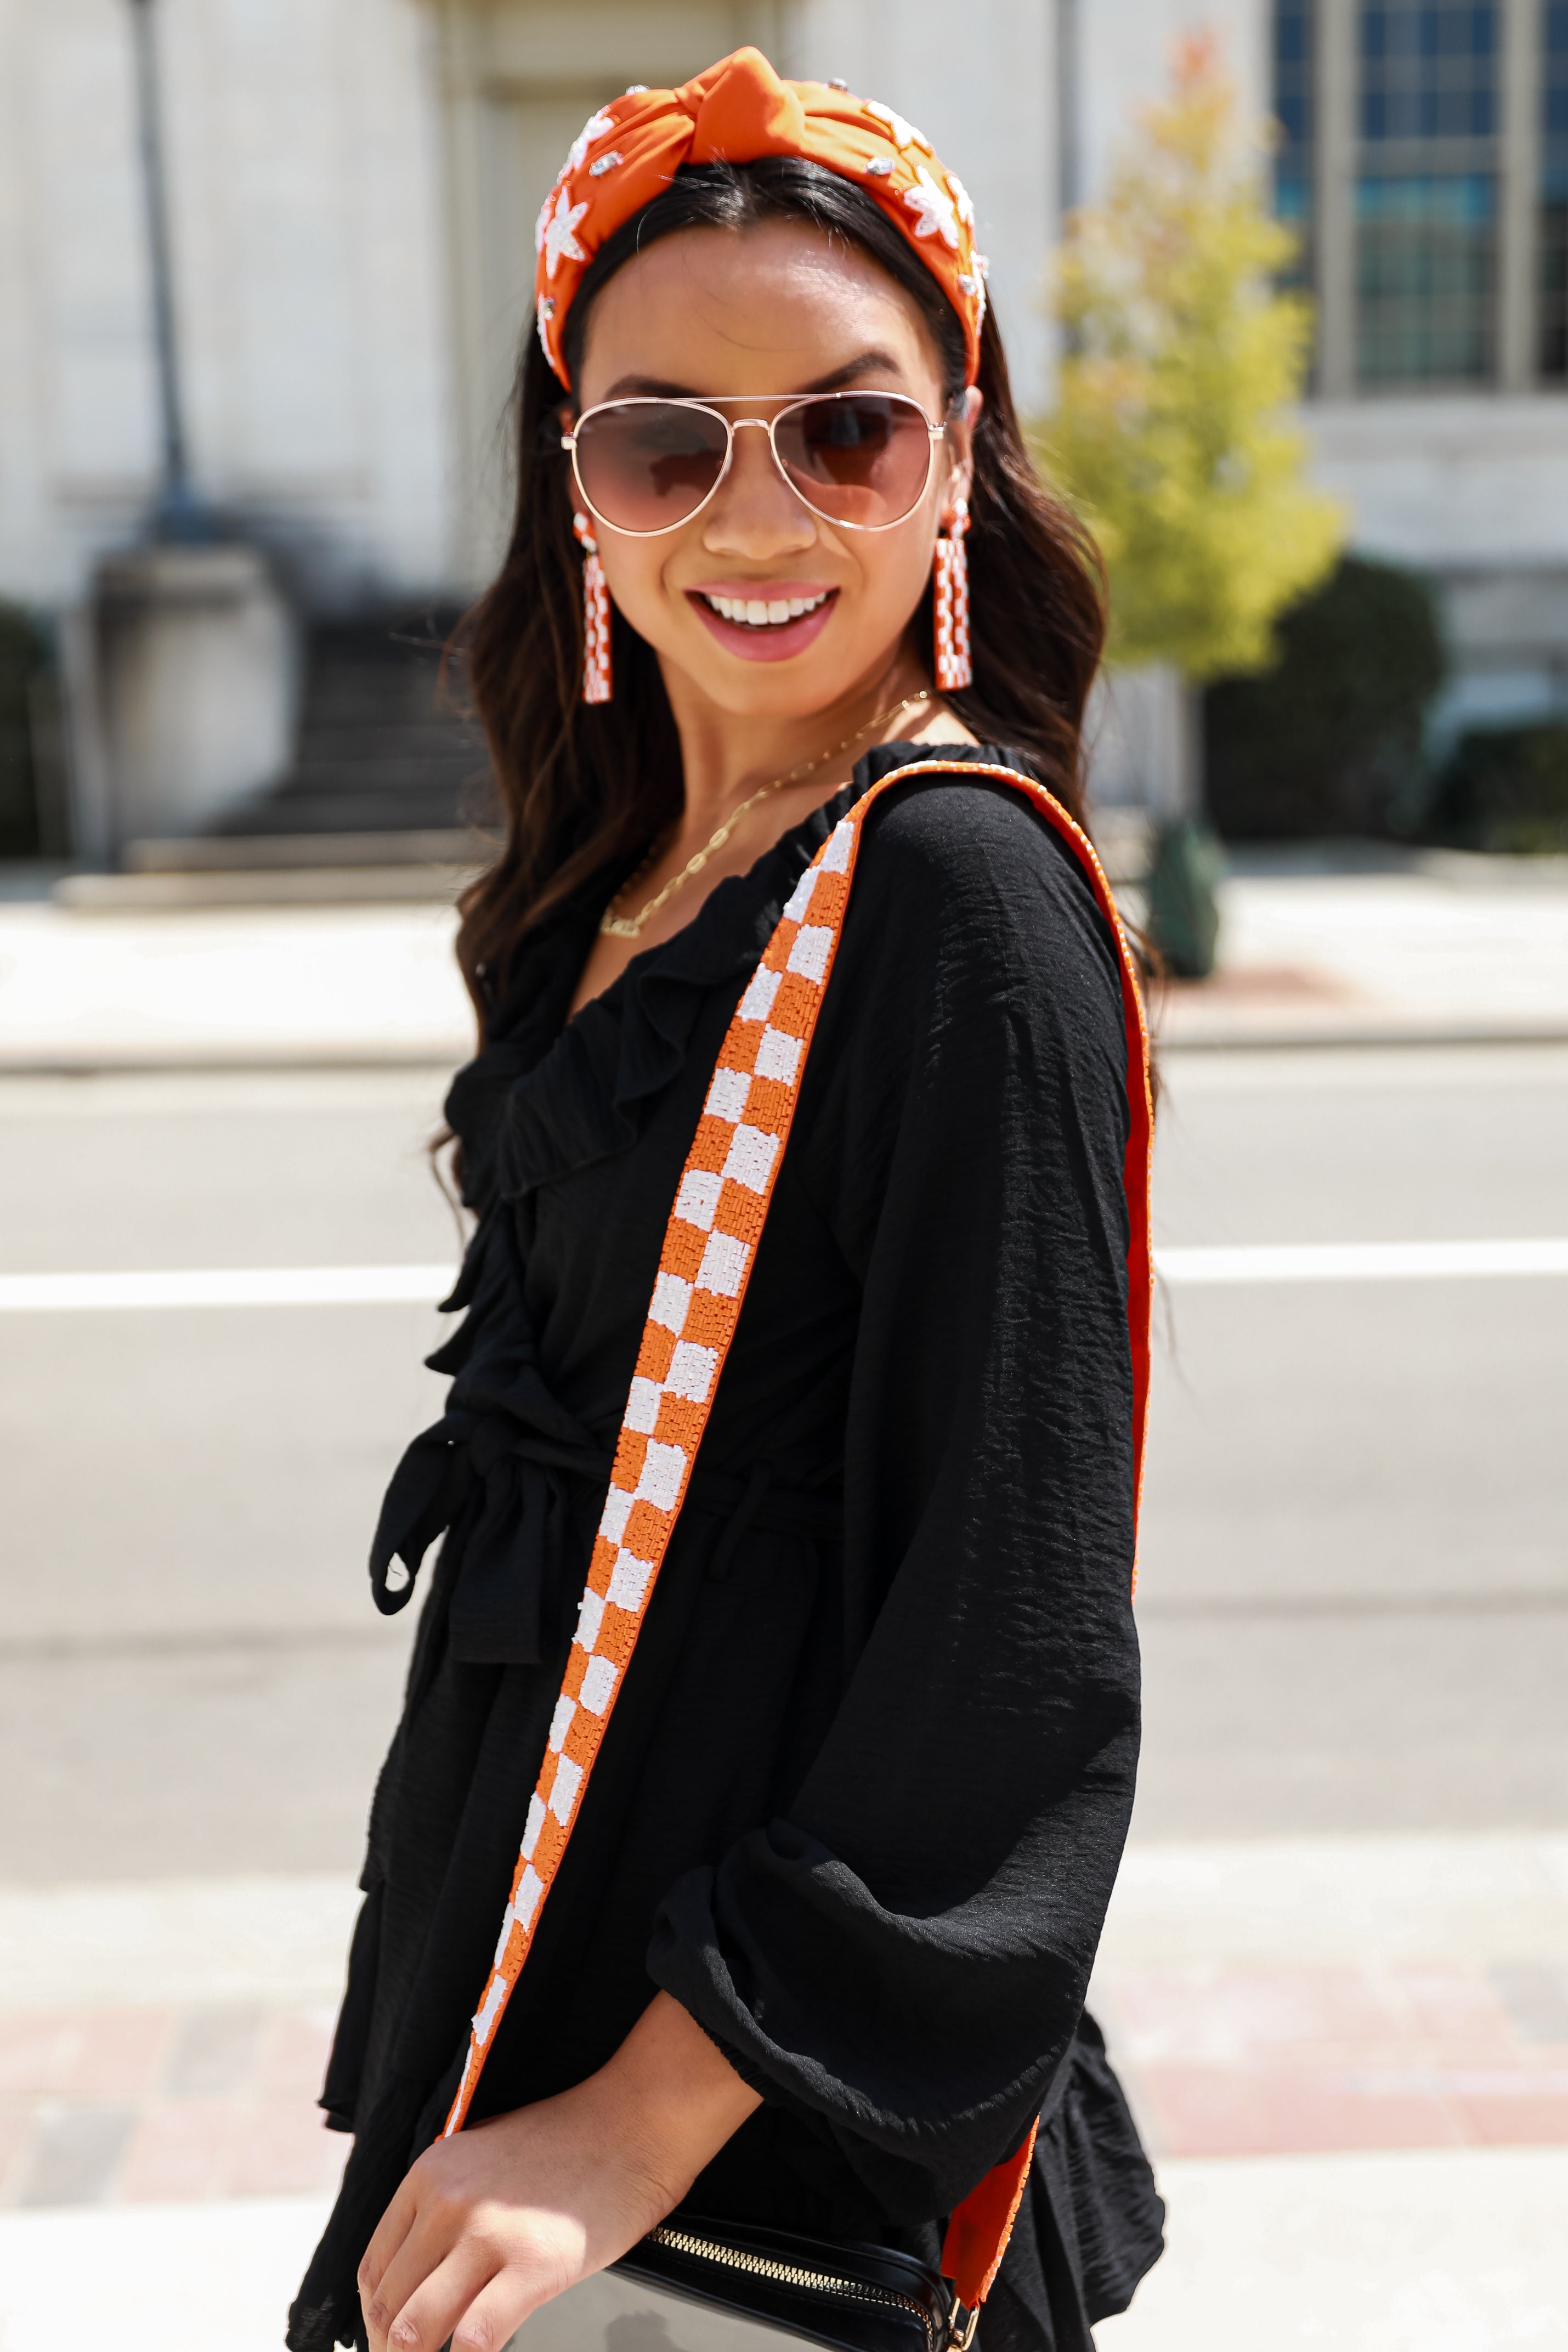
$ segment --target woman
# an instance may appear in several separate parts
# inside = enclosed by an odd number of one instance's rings
[[[672,2209],[937,2256],[943,2218],[1042,2120],[1025,2195],[979,2338],[988,2352],[1082,2352],[1158,2252],[1161,2206],[1082,1997],[1133,1801],[1138,1680],[1130,1604],[1136,1478],[1138,1189],[1147,1092],[1136,1016],[1128,1041],[1122,947],[1071,827],[994,772],[1027,770],[1077,809],[1079,728],[1103,622],[1086,545],[1028,467],[962,189],[908,123],[832,86],[784,84],[748,49],[676,92],[632,91],[588,123],[540,216],[537,342],[522,369],[517,523],[504,569],[472,625],[471,676],[507,810],[506,847],[465,900],[459,951],[484,1037],[447,1106],[476,1231],[455,1299],[466,1319],[434,1362],[456,1375],[445,1418],[411,1448],[390,1489],[371,1566],[382,1606],[401,1606],[435,1536],[446,1532],[371,1821],[361,1917],[323,2105],[356,2137],[338,2205],[293,2313],[289,2344],[495,2352],[534,2309],[626,2252]],[[511,1999],[523,1868],[561,1742],[557,1706],[622,1425],[636,1428],[633,1370],[665,1234],[733,1017],[801,878],[868,787],[915,768],[861,820],[859,866],[733,1340],[625,1682]],[[962,528],[972,517],[973,656],[966,644]]]

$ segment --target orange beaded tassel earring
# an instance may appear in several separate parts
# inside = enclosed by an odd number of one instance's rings
[[[946,536],[939,535],[935,544],[934,572],[935,677],[938,691],[958,690],[971,686],[973,675],[970,651],[967,561],[964,537],[969,526],[967,502],[959,499],[954,505]]]
[[[574,511],[573,529],[585,554],[583,575],[584,622],[584,656],[582,698],[587,705],[607,703],[612,698],[611,635],[610,602],[605,578],[591,525],[585,514]]]

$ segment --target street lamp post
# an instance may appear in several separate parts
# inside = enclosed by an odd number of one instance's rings
[[[152,293],[162,440],[161,485],[153,517],[154,537],[163,543],[205,543],[218,536],[214,515],[193,488],[190,478],[174,311],[161,95],[153,0],[130,0],[134,47],[140,150]]]
[[[299,671],[294,623],[262,556],[198,492],[192,482],[180,373],[158,64],[156,0],[130,0],[160,429],[159,488],[138,544],[104,553],[96,565],[90,611],[79,630],[72,722],[78,789],[73,824],[78,854],[108,864],[136,842],[148,845],[210,827],[287,772],[292,755]]]

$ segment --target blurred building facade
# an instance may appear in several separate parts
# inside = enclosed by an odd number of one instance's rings
[[[1051,334],[1038,305],[1041,266],[1067,204],[1096,193],[1138,98],[1160,87],[1171,38],[1200,21],[1216,26],[1249,103],[1280,115],[1279,204],[1303,232],[1302,271],[1321,308],[1310,425],[1320,477],[1351,501],[1360,546],[1422,566],[1443,583],[1459,663],[1456,712],[1522,716],[1568,702],[1568,0],[155,0],[166,111],[179,331],[194,468],[201,488],[273,555],[302,610],[327,616],[423,597],[448,604],[480,583],[498,546],[507,500],[504,397],[528,303],[534,214],[562,152],[588,113],[628,83],[676,81],[747,39],[791,73],[842,77],[920,122],[974,192],[1022,394],[1038,401],[1049,388]],[[134,538],[155,486],[157,421],[127,0],[0,0],[0,594],[54,609],[78,599],[99,555]]]

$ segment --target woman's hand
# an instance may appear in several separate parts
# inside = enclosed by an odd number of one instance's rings
[[[499,2352],[528,2315],[554,2296],[618,2258],[677,2203],[704,2167],[760,2102],[683,2008],[661,1991],[608,2065],[569,2092],[439,2140],[414,2163],[378,2227],[358,2273],[371,2352],[434,2352],[451,2337],[454,2352]]]

